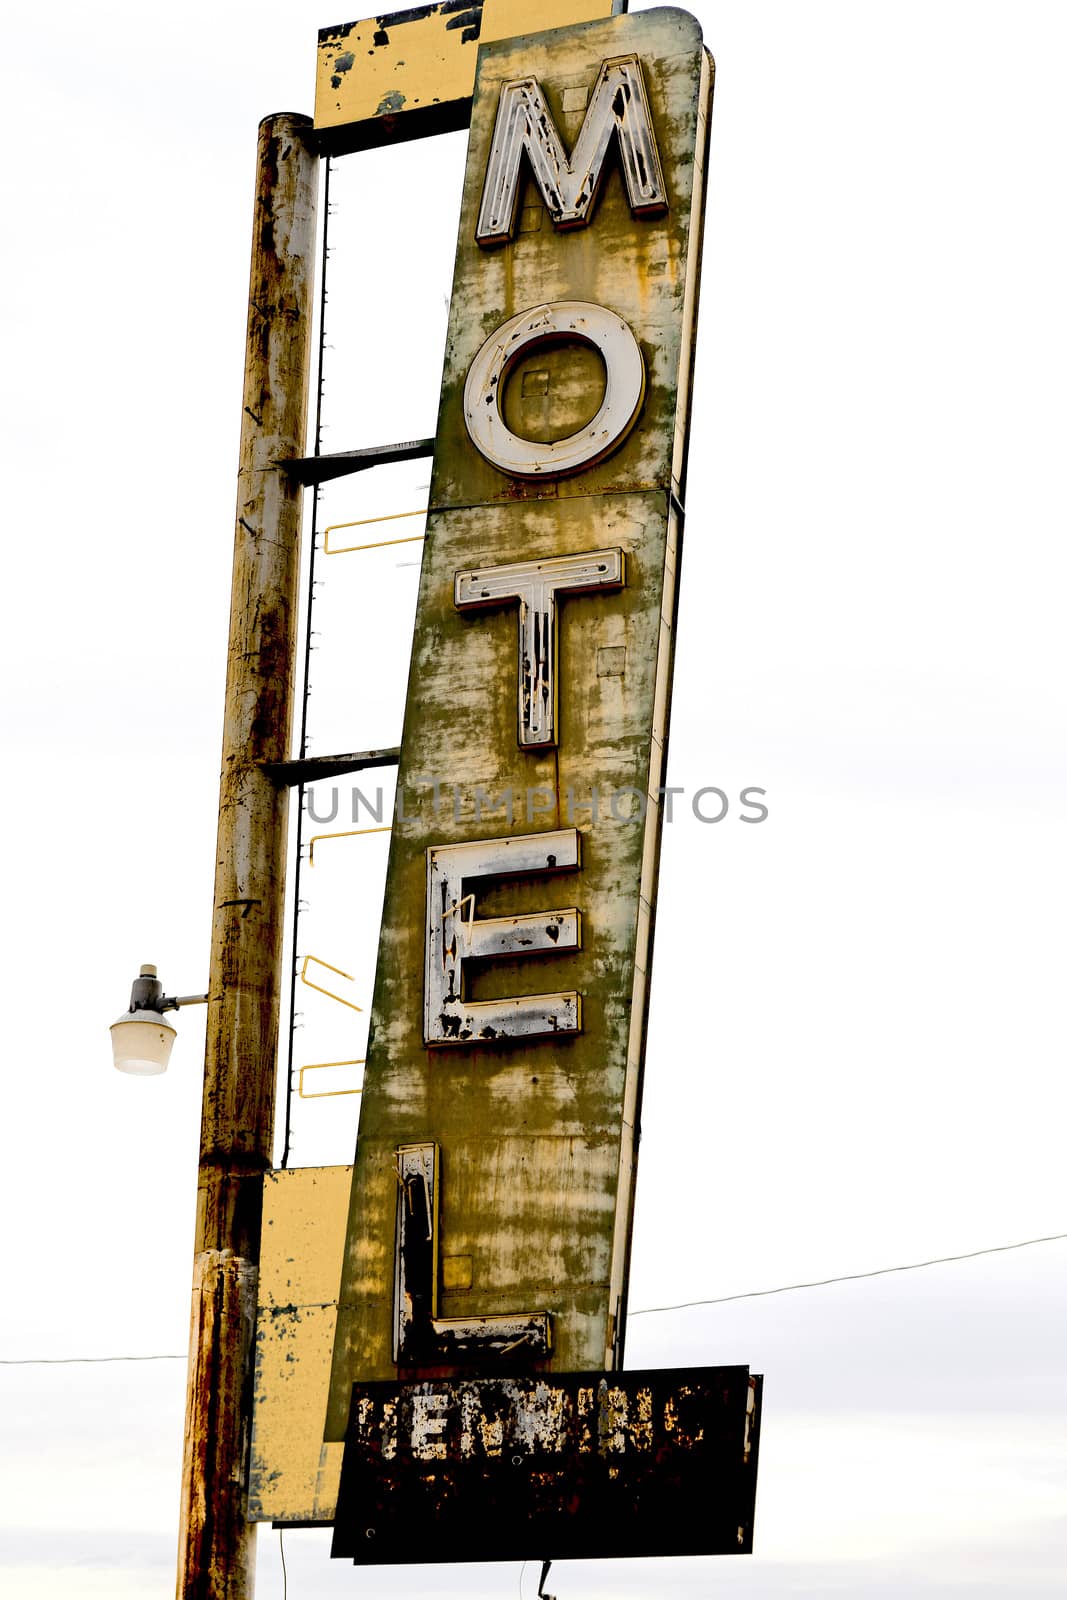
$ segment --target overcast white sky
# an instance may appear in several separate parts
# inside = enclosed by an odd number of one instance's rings
[[[680,819],[666,830],[631,1306],[745,1292],[1067,1231],[1063,1192],[1064,598],[1067,223],[1063,203],[1067,13],[1054,3],[693,0],[718,67],[670,780],[679,786],[765,787],[771,814],[761,827]],[[5,1359],[180,1352],[186,1347],[203,1022],[185,1011],[169,1075],[140,1083],[111,1071],[107,1033],[141,961],[156,960],[169,991],[194,992],[206,978],[255,130],[266,112],[312,109],[316,29],[343,16],[304,1],[8,6],[3,29],[4,344],[6,885]],[[754,1558],[560,1566],[549,1586],[564,1600],[645,1595],[1005,1597],[1062,1595],[1067,1547],[1067,1244],[869,1281],[632,1320],[629,1365],[743,1362],[767,1374]],[[184,1375],[180,1363],[0,1368],[0,1587],[22,1600],[153,1600],[172,1593]],[[433,432],[463,138],[412,159],[350,158],[338,171],[337,292],[327,329],[326,450]],[[398,739],[415,545],[387,567],[397,606],[384,620],[365,606],[365,581],[341,558],[323,589],[319,753]],[[328,1558],[328,1534],[286,1535],[292,1600],[352,1595],[535,1595],[536,1567],[505,1566],[357,1572]],[[296,1163],[349,1159],[354,1100],[297,1108]],[[352,968],[369,994],[380,855],[372,841],[352,880]],[[371,515],[374,492],[353,481],[330,492],[327,521]],[[277,1534],[260,1532],[260,1595],[282,1593]],[[399,229],[397,193],[419,221],[417,236]]]

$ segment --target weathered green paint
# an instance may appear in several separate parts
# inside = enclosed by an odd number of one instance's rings
[[[610,490],[680,489],[688,420],[693,321],[697,283],[711,69],[695,20],[682,10],[663,9],[483,47],[472,121],[435,453],[431,508],[498,502],[519,498],[588,496]],[[463,387],[470,364],[485,339],[510,315],[560,298],[585,300],[609,307],[630,322],[645,355],[649,388],[640,422],[624,445],[599,466],[554,485],[521,485],[505,478],[471,449],[462,418]],[[610,172],[591,225],[565,233],[554,230],[534,184],[527,182],[518,234],[511,245],[488,251],[479,250],[473,239],[500,84],[530,74],[540,80],[562,137],[572,147],[582,124],[584,110],[564,111],[563,106],[591,87],[602,60],[633,50],[641,59],[670,200],[669,214],[661,219],[633,220],[617,172]],[[708,76],[705,95],[698,80],[703,69]]]
[[[617,1365],[626,1279],[660,817],[653,797],[644,824],[613,818],[607,796],[628,788],[654,797],[663,776],[676,598],[678,503],[683,488],[711,67],[692,17],[667,9],[485,47],[480,54],[399,778],[404,811],[392,839],[349,1220],[326,1438],[343,1438],[352,1381],[397,1377],[391,1347],[397,1146],[431,1139],[441,1145],[441,1256],[465,1258],[463,1274],[442,1272],[441,1314],[464,1317],[549,1310],[554,1322],[553,1370],[570,1371]],[[475,453],[462,418],[463,387],[471,360],[489,333],[513,314],[558,298],[605,305],[629,321],[644,354],[649,383],[641,418],[626,442],[600,465],[556,483],[521,483],[503,476]],[[491,916],[577,905],[583,919],[583,948],[573,953],[489,963],[475,984],[481,998],[576,988],[583,996],[583,1031],[575,1037],[429,1051],[421,1040],[427,847],[571,826],[582,832],[582,870],[549,881],[495,881],[479,889],[476,915]],[[580,101],[605,59],[631,50],[640,54],[671,202],[666,218],[634,221],[616,172],[610,172],[591,227],[557,235],[528,183],[521,226],[512,245],[483,253],[473,238],[500,83],[533,74],[540,80],[564,138],[572,146],[583,116],[562,107]],[[516,740],[514,607],[461,616],[452,597],[457,569],[617,546],[626,552],[625,588],[565,598],[561,604],[561,698],[557,750],[522,752]],[[473,796],[545,788],[552,803],[529,822],[521,810],[510,827],[501,808],[474,818]],[[570,378],[552,420],[561,434],[589,396]],[[421,774],[444,785],[438,815]],[[595,786],[602,796],[599,819],[582,810]],[[533,382],[537,426],[546,425],[544,397]],[[508,398],[509,417],[522,416],[521,395]]]

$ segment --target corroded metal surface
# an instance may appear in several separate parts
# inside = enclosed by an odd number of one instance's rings
[[[712,68],[695,21],[681,10],[662,9],[483,48],[469,146],[434,462],[431,511],[460,506],[681,488],[684,470]],[[579,474],[548,483],[519,484],[468,446],[463,395],[470,368],[490,334],[521,313],[571,299],[605,307],[629,324],[645,359],[647,392],[638,424],[613,453]],[[605,61],[630,53],[639,55],[669,207],[663,216],[635,217],[617,167],[617,144],[609,149],[608,173],[586,227],[557,229],[535,176],[524,165],[517,231],[511,244],[485,251],[474,240],[494,133],[499,91],[515,77],[534,77],[543,89],[561,134],[573,152],[587,116],[586,99]]]
[[[523,311],[492,331],[471,364],[464,389],[464,420],[472,442],[485,461],[514,478],[546,480],[582,472],[615,450],[635,425],[645,399],[646,373],[640,348],[628,323],[607,308],[581,301],[562,300]],[[574,345],[585,345],[602,355],[605,372],[604,393],[596,413],[573,431],[548,440],[520,436],[507,425],[501,406],[513,371],[532,346],[540,358],[556,342],[569,340]]]
[[[398,786],[403,803],[393,829],[337,1327],[327,1438],[343,1439],[354,1380],[393,1379],[398,1150],[431,1142],[440,1148],[440,1316],[467,1319],[542,1310],[551,1314],[553,1351],[535,1365],[553,1373],[620,1366],[669,702],[711,71],[694,19],[668,9],[482,47],[472,123]],[[485,459],[465,424],[464,390],[471,365],[493,330],[536,308],[572,300],[603,307],[628,324],[648,377],[637,424],[607,454],[570,475],[522,480]],[[519,196],[515,239],[490,251],[474,240],[502,86],[535,78],[566,147],[573,152],[605,61],[638,57],[669,206],[663,216],[635,216],[613,152],[587,227],[558,231],[529,172]],[[528,930],[561,911],[560,880],[543,872],[463,876],[436,907],[431,863],[460,860],[449,851],[507,851],[574,830],[582,847],[564,882],[581,936],[529,954],[518,941],[453,973],[458,1014],[551,993],[576,998],[571,1025],[541,1035],[497,1038],[475,1026],[443,1047],[427,1024],[426,954],[438,929],[450,930],[457,959],[478,948],[482,922]],[[515,725],[515,618],[510,609],[457,609],[456,575],[607,550],[622,553],[626,583],[563,599],[564,656],[553,744],[522,746]],[[550,439],[571,433],[602,404],[604,376],[566,345],[533,346],[502,380],[511,393],[492,398],[517,434]],[[447,1376],[451,1365],[430,1360],[413,1377]]]
[[[398,1366],[438,1366],[510,1358],[512,1365],[548,1355],[551,1348],[551,1318],[544,1312],[503,1314],[481,1317],[440,1317],[438,1306],[440,1222],[439,1150],[431,1143],[400,1147],[397,1158],[396,1274],[394,1296],[394,1359]]]
[[[761,1382],[742,1367],[629,1372],[608,1377],[595,1373],[392,1384],[355,1384],[343,1462],[332,1553],[361,1565],[404,1562],[747,1553],[752,1546]]]
[[[538,909],[499,918],[479,914],[473,881],[483,894],[491,879],[543,878],[580,868],[580,836],[576,828],[498,839],[470,840],[428,849],[425,912],[424,1041],[428,1047],[529,1040],[581,1031],[581,996],[575,991],[499,996],[475,1001],[466,994],[465,965],[477,961],[560,954],[581,948],[581,920],[577,909]]]
[[[611,15],[613,0],[439,0],[430,4],[324,28],[319,31],[314,124],[322,149],[339,153],[461,128],[469,117],[479,43],[565,26]]]
[[[518,742],[521,748],[551,747],[557,744],[559,661],[558,601],[565,595],[621,587],[625,581],[625,557],[619,548],[484,567],[455,574],[455,606],[460,611],[494,608],[511,601],[518,601]]]
[[[567,152],[537,78],[528,77],[505,83],[500,89],[499,104],[476,231],[477,242],[484,247],[513,239],[516,230],[523,156],[528,161],[553,224],[558,227],[587,226],[605,171],[610,141],[618,140],[619,161],[631,210],[637,216],[657,216],[669,209],[639,56],[632,54],[604,62],[589,97],[580,134],[571,153]]]

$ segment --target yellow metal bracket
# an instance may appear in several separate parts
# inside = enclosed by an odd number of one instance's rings
[[[442,914],[442,922],[450,917],[456,917],[460,919],[460,926],[464,926],[461,914],[464,908],[469,905],[469,915],[465,924],[468,944],[471,940],[475,909],[475,894],[471,893],[460,900]]]
[[[314,848],[315,844],[324,840],[378,833],[388,833],[392,831],[392,825],[383,825],[383,826],[332,833],[328,833],[312,836],[309,842],[309,866],[314,866]]]
[[[314,962],[350,982],[356,981],[349,974],[310,954],[305,956],[300,976],[302,982],[307,986],[334,999],[343,1005],[358,1012],[362,1011],[361,1007],[326,988],[313,982],[307,975],[309,963]]]
[[[307,1064],[299,1069],[298,1080],[298,1097],[305,1100],[335,1097],[362,1093],[362,1087],[350,1089],[304,1092],[304,1077],[306,1073],[330,1068],[364,1064],[365,1057],[353,1060]]]
[[[383,540],[331,549],[329,543],[330,534],[341,529],[369,526],[403,518],[427,515],[427,507],[414,510],[390,514],[331,525],[324,530],[322,550],[324,555],[332,555],[357,552],[409,542],[424,542],[425,535]]]

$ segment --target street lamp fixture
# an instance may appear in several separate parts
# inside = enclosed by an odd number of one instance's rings
[[[133,981],[128,1010],[111,1027],[114,1067],[125,1073],[144,1076],[162,1074],[166,1070],[176,1031],[163,1014],[186,1005],[207,1003],[208,995],[165,996],[154,965],[146,964],[141,967],[139,977]]]

